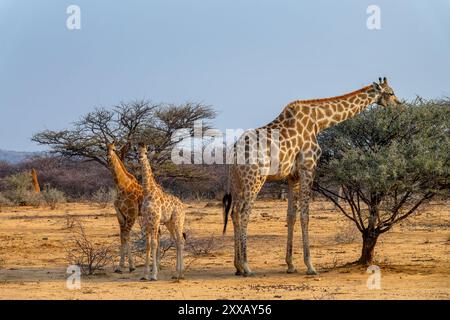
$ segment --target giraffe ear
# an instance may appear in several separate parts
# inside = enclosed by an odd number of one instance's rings
[[[372,85],[373,87],[376,91],[381,91],[382,89],[380,85],[378,83],[374,82],[373,83]]]

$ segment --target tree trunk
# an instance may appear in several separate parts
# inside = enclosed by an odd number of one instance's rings
[[[360,264],[368,265],[372,264],[374,256],[374,251],[375,247],[379,234],[372,232],[365,231],[363,234],[363,244],[361,254],[361,256],[358,262]]]

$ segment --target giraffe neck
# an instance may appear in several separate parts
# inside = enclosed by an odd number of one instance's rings
[[[122,162],[115,153],[114,151],[110,151],[109,156],[109,161],[110,167],[116,187],[120,190],[128,190],[132,186],[135,179],[126,169]]]
[[[353,117],[365,109],[370,105],[374,104],[378,100],[379,94],[370,85],[352,93],[339,97],[327,99],[323,99],[323,101],[317,100],[319,102],[316,113],[316,122],[318,127],[318,131],[321,131],[327,128],[344,121]]]
[[[158,186],[154,178],[151,166],[146,155],[141,155],[140,159],[142,168],[142,186],[145,194],[150,195],[151,195],[157,190]]]

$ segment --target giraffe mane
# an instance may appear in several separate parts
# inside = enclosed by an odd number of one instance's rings
[[[372,87],[372,85],[369,85],[362,88],[343,95],[330,97],[328,98],[313,99],[303,100],[296,100],[292,102],[287,106],[290,106],[295,104],[312,103],[320,103],[334,101],[348,98],[350,97],[366,91]]]

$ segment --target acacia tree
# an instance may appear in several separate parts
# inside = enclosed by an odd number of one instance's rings
[[[374,251],[378,236],[388,231],[397,223],[411,216],[421,206],[437,195],[448,197],[450,182],[450,99],[438,101],[425,101],[419,98],[412,102],[390,108],[377,107],[364,111],[357,117],[326,130],[319,138],[323,153],[318,169],[315,189],[335,203],[344,216],[354,222],[362,235],[363,242],[359,264],[371,264],[374,257]],[[342,189],[340,195],[332,190]]]
[[[177,142],[172,140],[172,134],[177,130],[183,128],[193,128],[194,122],[198,120],[206,120],[213,119],[216,114],[212,108],[198,103],[187,103],[179,105],[154,104],[148,101],[143,100],[129,103],[122,103],[110,109],[98,108],[86,114],[73,124],[73,128],[59,131],[46,130],[33,135],[32,140],[42,145],[49,145],[53,152],[67,158],[83,159],[89,161],[94,161],[106,167],[108,166],[106,156],[106,143],[114,141],[121,146],[119,153],[122,160],[136,160],[136,155],[131,148],[136,139],[147,144],[153,155],[152,162],[157,165],[166,162],[170,155],[170,150]],[[203,128],[208,129],[207,123]]]

